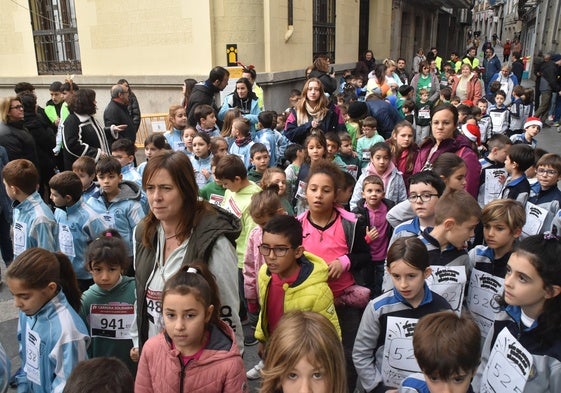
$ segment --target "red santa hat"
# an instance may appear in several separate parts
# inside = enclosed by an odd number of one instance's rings
[[[481,136],[479,127],[475,124],[463,124],[461,128],[462,132],[470,141],[475,142],[476,142],[478,146],[481,144]]]
[[[540,129],[543,128],[543,124],[539,118],[535,117],[528,117],[524,125],[524,129],[528,128],[530,126],[535,125],[539,127]]]

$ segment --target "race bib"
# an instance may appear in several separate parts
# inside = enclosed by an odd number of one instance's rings
[[[219,206],[221,206],[224,199],[225,198],[221,195],[215,194],[211,194],[209,197],[209,202],[212,204]]]
[[[429,119],[431,118],[430,113],[430,108],[428,107],[424,107],[418,110],[418,118],[421,119]]]
[[[14,242],[13,246],[14,252],[14,256],[19,255],[27,249],[27,224],[22,222],[15,222],[13,226],[13,230]]]
[[[24,370],[29,381],[36,384],[41,385],[40,374],[40,354],[41,340],[39,334],[30,329],[27,329],[26,334],[26,344],[25,363]]]
[[[494,200],[500,198],[503,186],[500,181],[502,176],[506,180],[507,173],[505,169],[499,168],[493,169],[486,169],[485,172],[484,197],[484,201],[483,201],[485,205]]]
[[[64,224],[59,224],[59,241],[60,251],[69,257],[75,257],[75,253],[72,233],[71,232],[69,226]]]
[[[115,220],[113,214],[109,213],[102,213],[101,216],[104,223],[107,228],[115,228]]]
[[[302,199],[305,199],[306,197],[306,191],[307,183],[303,181],[299,181],[298,184],[297,193],[296,191],[296,196]]]
[[[356,165],[346,165],[345,170],[350,174],[356,179],[358,174],[358,166]]]
[[[522,393],[531,373],[533,366],[533,357],[516,339],[506,327],[498,335],[490,355],[489,360],[483,373],[480,393]]]
[[[148,316],[151,323],[158,327],[162,323],[160,323],[162,311],[162,291],[157,291],[148,289],[146,293],[146,300]]]
[[[548,210],[527,201],[525,208],[526,212],[526,222],[522,229],[522,233],[521,238],[524,238],[541,233],[542,227],[546,219],[548,214]]]
[[[431,266],[432,271],[431,276],[426,279],[429,288],[434,292],[446,299],[454,311],[459,314],[461,313],[462,303],[465,291],[466,279],[466,271],[464,266]]]
[[[241,218],[243,213],[242,211],[237,205],[233,198],[231,198],[226,202],[228,203],[224,206],[226,210],[233,214],[238,218]]]
[[[368,149],[363,149],[362,152],[362,160],[365,161],[370,161],[371,157],[370,150]]]
[[[468,295],[466,301],[467,306],[480,329],[482,337],[485,338],[492,326],[496,315],[496,309],[493,308],[497,306],[494,298],[502,292],[504,284],[504,279],[494,276],[474,268],[471,274]]]
[[[134,316],[134,306],[129,304],[92,304],[90,307],[90,331],[91,337],[102,337],[112,339],[131,339],[129,332],[133,322]]]
[[[414,319],[394,317],[388,317],[386,333],[383,353],[382,370],[383,381],[385,385],[391,387],[398,387],[403,380],[412,373],[421,372],[414,355],[413,346],[413,335],[418,319]]]

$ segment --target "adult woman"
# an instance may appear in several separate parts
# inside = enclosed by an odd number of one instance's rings
[[[190,78],[186,78],[182,86],[182,92],[183,96],[181,105],[182,105],[184,109],[187,109],[189,102],[189,98],[193,89],[193,87],[197,84],[197,80]]]
[[[413,60],[412,69],[413,74],[417,74],[417,73],[421,72],[421,70],[420,63],[427,60],[424,54],[424,51],[421,47],[417,52]]]
[[[319,56],[314,60],[313,64],[313,68],[310,74],[310,78],[316,78],[320,80],[323,85],[323,89],[326,94],[332,95],[336,91],[338,83],[333,74],[333,75],[328,74],[329,70],[330,63],[328,58],[324,56]]]
[[[419,65],[419,72],[413,78],[411,82],[411,86],[415,89],[417,100],[420,96],[419,91],[424,88],[429,91],[429,101],[434,102],[439,98],[440,90],[440,85],[439,78],[435,74],[430,72],[430,66],[428,62],[422,61]]]
[[[368,78],[368,74],[374,70],[376,63],[372,50],[367,50],[364,54],[364,58],[357,62],[356,67],[356,74],[362,78],[365,83]]]
[[[28,159],[36,165],[38,164],[35,141],[30,133],[24,126],[24,107],[19,97],[5,97],[0,102],[0,145],[5,148],[10,161],[17,159]]]
[[[296,105],[295,108],[291,109],[285,124],[285,135],[291,142],[302,144],[306,137],[313,128],[319,128],[324,132],[344,130],[344,121],[337,107],[332,103],[328,99],[324,94],[323,85],[319,79],[313,77],[308,79],[304,85],[301,96]]]
[[[476,198],[478,194],[479,184],[479,176],[481,169],[477,153],[473,150],[471,141],[457,131],[458,115],[458,111],[453,105],[447,104],[437,106],[433,111],[431,122],[432,135],[423,141],[416,159],[414,169],[414,173],[422,170],[431,168],[432,164],[442,153],[451,152],[456,154],[464,160],[468,169],[466,178],[467,182],[466,189],[470,194]]]
[[[453,76],[452,92],[452,96],[458,96],[461,102],[468,100],[476,104],[479,99],[483,96],[481,83],[476,73],[473,73],[470,65],[464,62],[461,66],[461,74]]]
[[[193,169],[188,157],[184,153],[167,151],[155,155],[148,162],[144,171],[142,186],[146,191],[150,210],[142,222],[138,224],[135,233],[135,270],[137,302],[136,306],[136,320],[133,326],[133,341],[135,348],[141,348],[146,340],[160,331],[159,319],[161,315],[161,294],[165,281],[176,273],[181,266],[191,261],[197,260],[207,263],[220,288],[221,318],[231,326],[236,333],[238,345],[243,347],[243,335],[238,313],[239,306],[237,260],[234,245],[240,231],[240,224],[237,218],[199,198]]]
[[[387,58],[383,62],[386,67],[385,78],[386,82],[390,87],[393,93],[393,94],[397,95],[397,89],[403,84],[400,78],[396,73],[397,66],[395,61],[391,59]]]
[[[381,63],[376,65],[374,71],[370,73],[368,81],[366,85],[367,95],[376,91],[380,92],[381,98],[384,98],[389,95],[392,95],[393,93],[390,86],[387,82],[386,75],[387,68],[385,64]]]
[[[94,90],[90,89],[80,89],[75,92],[68,105],[70,112],[62,127],[62,131],[64,150],[64,162],[65,170],[71,170],[73,162],[78,158],[82,156],[88,156],[94,158],[96,162],[103,156],[110,154],[110,148],[106,134],[103,128],[93,116],[96,112],[96,94]],[[114,139],[118,138],[117,132],[109,131]]]
[[[251,125],[251,135],[253,136],[255,132],[255,126],[258,122],[258,115],[260,112],[258,98],[252,90],[252,83],[246,78],[239,78],[236,83],[236,88],[234,92],[225,97],[223,104],[217,116],[220,121],[223,121],[227,111],[232,108],[240,108],[243,117],[248,119]]]

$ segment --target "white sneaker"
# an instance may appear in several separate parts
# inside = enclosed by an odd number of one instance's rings
[[[257,364],[253,367],[253,368],[246,372],[246,377],[247,375],[248,380],[256,380],[260,378],[261,378],[261,370],[264,366],[264,364],[262,360]]]

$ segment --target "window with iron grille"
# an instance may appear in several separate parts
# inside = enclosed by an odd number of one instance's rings
[[[81,73],[80,53],[77,30],[74,0],[29,0],[34,43],[37,62],[38,74],[68,74]]]
[[[335,63],[335,0],[313,0],[313,52],[314,60],[317,56],[324,55],[330,59],[331,63]]]

